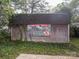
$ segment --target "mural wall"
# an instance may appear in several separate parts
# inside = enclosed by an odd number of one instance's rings
[[[40,37],[46,36],[50,36],[51,32],[51,25],[47,24],[31,24],[33,25],[29,25],[28,24],[27,29],[29,36]]]

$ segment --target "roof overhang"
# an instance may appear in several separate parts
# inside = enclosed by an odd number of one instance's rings
[[[60,13],[56,14],[19,14],[13,15],[11,19],[10,18],[10,23],[8,24],[13,26],[14,25],[22,25],[35,24],[69,24],[70,22],[70,18],[71,18],[69,14],[65,13]]]

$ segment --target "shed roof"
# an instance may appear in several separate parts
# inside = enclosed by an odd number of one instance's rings
[[[12,25],[21,25],[34,24],[69,24],[70,22],[70,15],[66,13],[58,13],[56,14],[19,14],[13,15],[9,24]]]

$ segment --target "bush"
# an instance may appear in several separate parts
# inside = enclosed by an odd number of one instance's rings
[[[73,37],[79,37],[79,27],[73,26],[71,26],[70,31],[70,36]]]
[[[79,37],[79,27],[76,27],[75,30],[75,36],[78,37]]]
[[[75,28],[76,27],[72,26],[70,28],[70,35],[71,37],[75,37],[75,30],[74,32]]]
[[[10,33],[5,30],[1,30],[0,33],[0,42],[6,42],[10,40]]]

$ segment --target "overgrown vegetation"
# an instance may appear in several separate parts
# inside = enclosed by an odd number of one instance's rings
[[[79,37],[78,39],[76,38],[72,39],[71,38],[71,43],[64,43],[66,44],[59,43],[61,44],[54,43],[56,44],[52,43],[41,43],[29,42],[15,41],[9,41],[1,43],[0,44],[0,59],[15,59],[18,55],[23,53],[30,54],[44,54],[48,55],[46,54],[51,55],[66,55],[70,56],[68,55],[73,56],[79,56],[79,48],[78,50],[79,46]]]
[[[73,37],[79,37],[79,27],[75,26],[71,26],[70,31],[70,36]]]
[[[0,30],[0,43],[6,42],[5,43],[7,42],[10,41],[10,33],[5,30]],[[8,38],[6,39],[6,38]],[[8,39],[8,40],[7,40]]]

